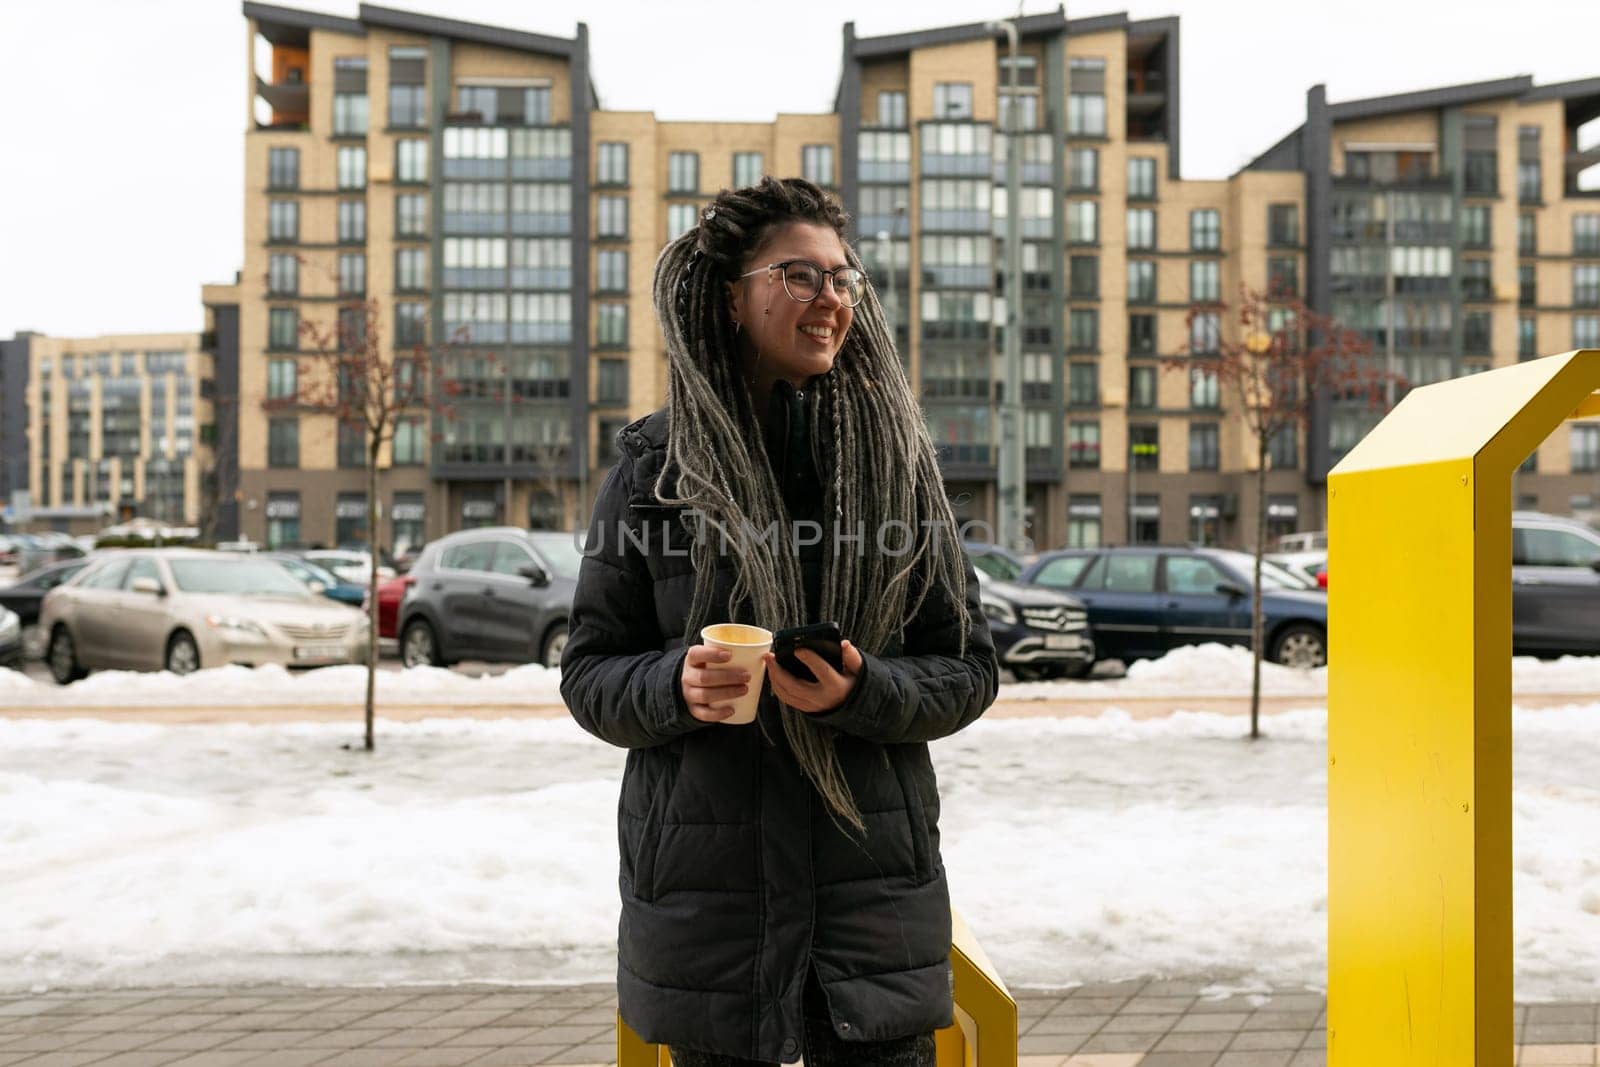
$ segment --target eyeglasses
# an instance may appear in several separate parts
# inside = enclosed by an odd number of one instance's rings
[[[743,278],[775,270],[781,271],[785,290],[790,297],[799,302],[811,302],[821,293],[824,277],[830,277],[834,292],[844,306],[854,308],[864,298],[868,281],[865,272],[848,266],[825,270],[815,263],[807,260],[797,259],[770,264],[739,276]]]

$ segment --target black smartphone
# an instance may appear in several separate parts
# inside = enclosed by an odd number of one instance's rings
[[[795,654],[798,649],[805,648],[819,655],[837,671],[843,671],[842,647],[842,634],[838,623],[830,621],[779,630],[775,633],[772,648],[776,661],[786,671],[804,681],[813,682],[817,680],[804,661]]]

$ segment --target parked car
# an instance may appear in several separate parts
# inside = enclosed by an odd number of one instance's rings
[[[1000,664],[1011,671],[1019,681],[1087,676],[1096,658],[1096,649],[1084,605],[1073,597],[1039,587],[1030,587],[990,576],[987,571],[979,569],[980,602],[988,622]]]
[[[1296,552],[1278,552],[1268,553],[1264,559],[1306,581],[1310,587],[1327,589],[1327,564],[1328,554],[1326,549]]]
[[[315,563],[288,553],[265,553],[259,557],[277,561],[312,591],[333,600],[359,607],[364,601],[365,589],[363,585],[345,580],[336,574]]]
[[[409,573],[415,580],[400,605],[400,653],[405,666],[444,665],[466,659],[505,662],[535,662],[557,668],[566,640],[568,622],[581,556],[571,532],[532,531],[510,526],[467,529],[429,543]]]
[[[299,557],[324,568],[344,580],[364,587],[368,584],[371,573],[372,559],[368,552],[337,549],[314,549],[296,553]],[[394,569],[380,562],[377,573],[379,580],[395,577]]]
[[[1600,533],[1578,520],[1535,512],[1514,512],[1512,522],[1512,598],[1513,652],[1521,655],[1600,654]]]
[[[20,669],[24,659],[23,629],[19,618],[16,613],[5,607],[0,607],[0,668],[10,667]]]
[[[15,583],[0,589],[0,606],[12,611],[18,616],[23,634],[24,653],[27,658],[41,658],[44,652],[44,640],[37,629],[42,601],[50,590],[68,581],[90,564],[86,557],[45,565],[25,575]]]
[[[1278,539],[1276,550],[1285,553],[1319,551],[1326,553],[1328,546],[1328,536],[1326,531],[1308,531],[1282,535]]]
[[[1244,553],[1213,548],[1169,546],[1058,550],[1043,554],[1020,577],[1020,582],[1071,592],[1086,606],[1100,657],[1127,661],[1158,657],[1180,646],[1212,642],[1250,646],[1254,557]],[[1314,668],[1327,663],[1327,597],[1264,568],[1263,575],[1264,628],[1267,658],[1295,667]]]
[[[398,640],[400,606],[410,588],[415,584],[416,576],[408,572],[381,582],[378,588],[378,619],[380,639],[391,640]]]
[[[14,543],[15,561],[19,574],[25,575],[46,564],[71,559],[81,559],[89,553],[64,533],[48,532],[40,534],[16,534],[10,535]]]
[[[178,674],[228,663],[306,667],[358,661],[366,645],[366,620],[357,610],[313,594],[276,561],[194,549],[137,549],[104,554],[68,583],[51,590],[44,599],[40,624],[47,636],[47,661],[57,682],[65,685],[94,669],[168,670]]]
[[[1023,560],[1004,548],[989,542],[963,542],[963,547],[976,570],[991,577],[1007,581],[1014,581],[1026,566]]]

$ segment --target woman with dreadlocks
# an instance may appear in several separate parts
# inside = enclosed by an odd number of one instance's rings
[[[572,609],[560,685],[566,704],[583,728],[628,751],[619,806],[620,895],[618,993],[621,1016],[645,1041],[669,1045],[678,1067],[772,1064],[932,1065],[934,1030],[952,1023],[951,912],[938,835],[939,797],[927,743],[972,723],[995,699],[998,670],[972,567],[963,553],[930,438],[862,264],[844,241],[847,218],[837,201],[806,180],[764,178],[759,185],[720,193],[694,228],[666,246],[655,267],[654,307],[667,344],[668,405],[618,433],[619,459],[599,490]],[[768,653],[756,724],[722,724],[751,679],[699,636],[709,623],[744,622],[771,629],[835,620],[846,638],[840,670],[808,651],[798,653],[815,680],[788,673]]]

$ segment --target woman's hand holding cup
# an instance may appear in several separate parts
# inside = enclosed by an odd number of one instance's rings
[[[680,680],[682,693],[691,715],[700,722],[721,723],[735,713],[734,701],[748,692],[751,673],[741,667],[728,665],[733,653],[725,649],[709,644],[698,644],[688,648]]]

